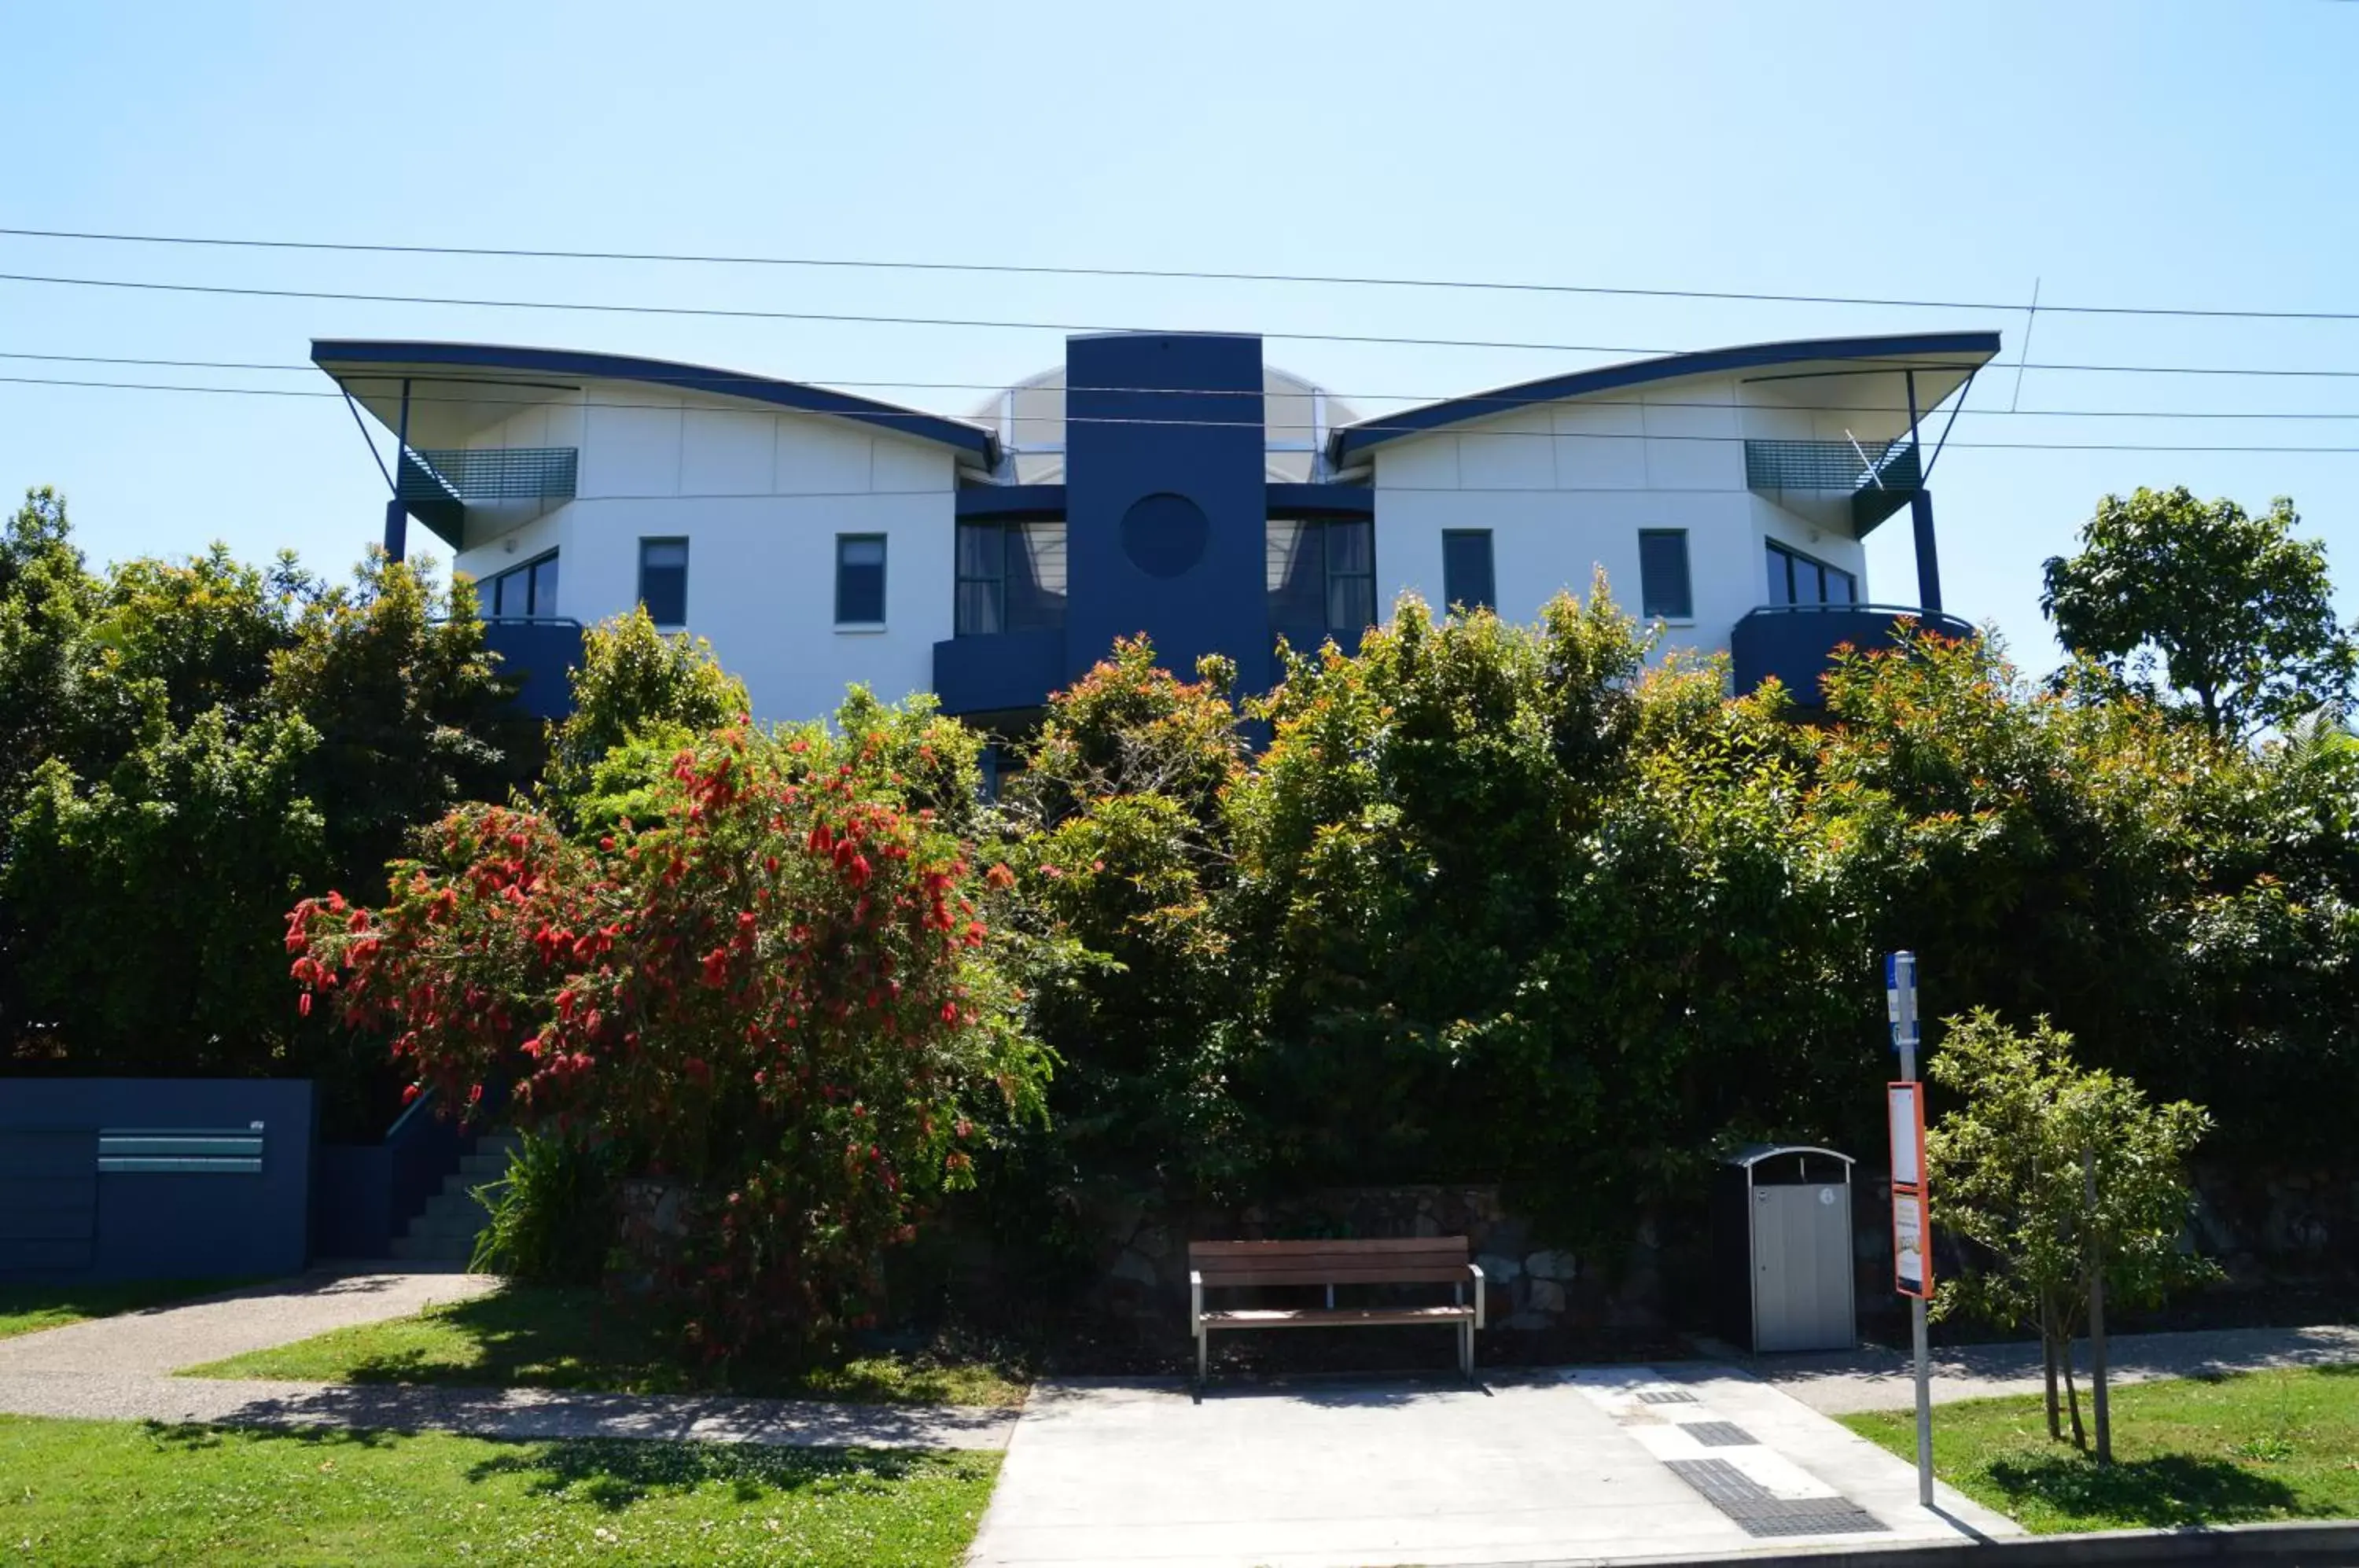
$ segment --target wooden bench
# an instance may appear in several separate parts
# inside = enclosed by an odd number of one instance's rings
[[[1485,1326],[1484,1273],[1472,1260],[1466,1236],[1406,1239],[1191,1242],[1190,1323],[1196,1346],[1199,1384],[1207,1377],[1209,1336],[1215,1332],[1243,1329],[1336,1326],[1399,1326],[1454,1324],[1458,1327],[1460,1371],[1471,1380],[1473,1376],[1475,1331]],[[1405,1307],[1336,1307],[1337,1285],[1446,1284],[1452,1286],[1451,1303]],[[1325,1286],[1325,1307],[1206,1309],[1207,1290]],[[1465,1301],[1471,1284],[1473,1301]]]

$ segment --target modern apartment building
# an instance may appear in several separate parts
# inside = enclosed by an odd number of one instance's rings
[[[1176,670],[1213,650],[1235,658],[1246,684],[1272,681],[1276,642],[1353,646],[1403,591],[1527,619],[1559,589],[1585,590],[1601,566],[1622,605],[1665,626],[1667,643],[1728,651],[1741,689],[1777,674],[1807,702],[1836,644],[1881,645],[1902,613],[1963,634],[1942,606],[1924,430],[1999,350],[1997,334],[1975,331],[1752,344],[1588,369],[1365,419],[1318,386],[1266,365],[1255,335],[1126,333],[1072,337],[1063,361],[959,419],[756,375],[594,353],[445,343],[316,341],[312,359],[400,445],[384,539],[400,555],[415,523],[437,536],[477,583],[494,646],[527,675],[527,702],[557,713],[583,626],[644,603],[658,624],[699,633],[751,688],[758,718],[805,718],[830,712],[853,681],[887,698],[930,689],[951,713],[998,726],[1018,725],[1124,634],[1146,632]],[[1879,604],[1869,592],[1862,539],[1902,512],[1915,528],[1918,583]]]

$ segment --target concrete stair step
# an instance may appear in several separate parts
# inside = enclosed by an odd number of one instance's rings
[[[408,1261],[463,1264],[471,1259],[473,1248],[473,1237],[420,1236],[410,1236],[395,1239],[391,1246],[395,1258]]]

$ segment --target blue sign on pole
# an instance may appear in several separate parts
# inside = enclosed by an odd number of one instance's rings
[[[1920,1044],[1917,991],[1918,982],[1916,954],[1904,951],[1889,953],[1886,960],[1886,985],[1893,1046],[1897,1051],[1912,1051]]]

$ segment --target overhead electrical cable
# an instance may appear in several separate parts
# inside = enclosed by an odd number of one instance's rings
[[[1200,329],[1110,324],[630,303],[503,299],[0,273],[0,281],[210,296],[608,314],[642,315],[1066,332],[1124,332],[1187,334]],[[1582,344],[1526,341],[1263,330],[1256,335],[1279,341],[1541,352],[1666,355],[1693,351],[1651,346]],[[2030,362],[2025,368],[2075,373],[2359,379],[2359,368],[2134,365]],[[1855,365],[1923,365],[1923,358],[1861,356],[1849,361]]]
[[[1549,281],[1317,273],[838,256],[682,253],[517,246],[451,245],[0,227],[0,236],[129,245],[328,253],[1028,276],[1475,291],[1902,309],[2022,311],[2018,301],[1959,299],[1591,284]],[[2050,313],[2139,317],[2321,321],[2359,321],[2359,310],[2042,303],[2038,310]]]

